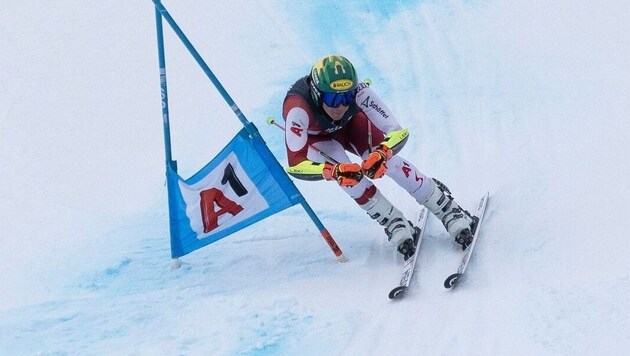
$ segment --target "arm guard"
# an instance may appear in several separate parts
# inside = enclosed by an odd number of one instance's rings
[[[286,169],[287,173],[294,177],[298,179],[311,181],[324,180],[323,174],[324,164],[320,163],[313,162],[309,160],[305,160],[294,166],[291,166]]]
[[[379,144],[391,149],[394,155],[398,153],[402,149],[406,143],[409,136],[409,129],[402,129],[398,130],[392,131],[386,135],[384,140]]]

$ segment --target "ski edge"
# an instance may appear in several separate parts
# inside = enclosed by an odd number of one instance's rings
[[[472,243],[466,251],[458,269],[457,273],[451,274],[445,281],[443,286],[447,289],[453,289],[456,285],[458,280],[463,276],[465,272],[473,250],[476,244],[479,233],[480,235],[481,228],[484,218],[489,198],[490,193],[488,190],[482,197],[479,201],[477,209],[477,215],[479,218],[478,226],[476,230],[474,238]]]
[[[416,260],[417,258],[424,233],[426,227],[426,223],[428,218],[428,211],[424,206],[421,210],[417,220],[418,220],[418,226],[415,227],[420,229],[416,251],[413,257],[408,261],[404,265],[403,269],[403,273],[399,285],[392,289],[389,294],[389,299],[393,300],[401,297],[409,286],[415,269]]]
[[[391,299],[393,300],[403,295],[406,290],[409,287],[405,286],[398,286],[390,291],[389,295],[389,299]]]
[[[455,286],[457,281],[462,275],[462,273],[454,273],[447,278],[444,283],[444,287],[447,289],[451,289]]]

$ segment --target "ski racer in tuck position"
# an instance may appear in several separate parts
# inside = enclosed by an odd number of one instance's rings
[[[329,55],[320,59],[313,65],[310,74],[299,79],[291,86],[284,100],[282,116],[285,121],[285,136],[288,160],[287,172],[298,179],[335,181],[373,219],[382,225],[389,240],[406,260],[414,254],[416,247],[413,237],[413,228],[402,212],[387,199],[371,181],[387,175],[443,222],[447,231],[464,249],[471,243],[474,221],[470,214],[459,206],[446,186],[435,179],[430,179],[417,169],[412,163],[398,155],[408,138],[409,132],[401,127],[394,115],[367,83],[359,83],[355,69],[349,60],[340,55]],[[360,165],[351,161],[346,152],[354,153],[363,160]]]

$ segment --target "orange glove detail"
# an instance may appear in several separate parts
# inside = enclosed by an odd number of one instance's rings
[[[339,185],[351,187],[359,183],[359,182],[363,177],[363,173],[360,165],[356,163],[339,163],[337,164],[325,163],[324,168],[322,173],[323,177],[327,180],[336,180]]]
[[[362,163],[363,173],[367,176],[372,179],[377,179],[383,177],[387,170],[387,160],[391,158],[393,154],[392,150],[386,146],[381,145],[378,149],[368,155],[368,156]]]

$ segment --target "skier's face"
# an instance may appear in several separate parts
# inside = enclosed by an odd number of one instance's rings
[[[343,105],[341,105],[335,108],[327,106],[326,104],[322,104],[323,108],[326,113],[335,121],[337,121],[341,120],[343,116],[346,112],[348,110],[349,106]]]

